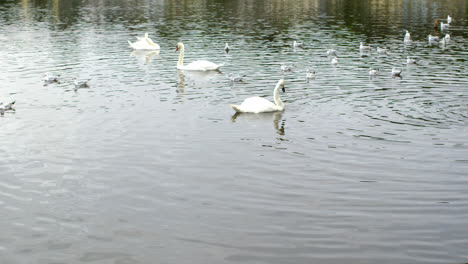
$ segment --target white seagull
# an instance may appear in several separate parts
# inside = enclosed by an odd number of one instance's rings
[[[303,43],[300,43],[294,40],[293,45],[294,48],[303,48]]]
[[[440,25],[440,27],[441,31],[446,30],[448,29],[450,24],[449,23],[445,23],[441,22]]]
[[[92,79],[82,80],[78,80],[75,76],[74,80],[75,90],[82,88],[89,88],[89,84],[88,82]]]
[[[333,49],[329,49],[328,51],[327,49],[327,55],[330,56],[337,56],[337,50]]]
[[[371,68],[369,68],[369,77],[371,78],[375,77],[379,74],[379,70],[377,68],[376,70]]]
[[[306,75],[306,79],[308,83],[310,80],[316,79],[315,78],[315,71],[313,71],[311,72],[308,68]]]
[[[17,111],[13,108],[13,104],[14,105],[16,101],[12,101],[12,102],[6,105],[2,106],[0,106],[0,115],[3,115],[5,111]],[[2,101],[1,103],[0,101],[0,105],[3,105]]]
[[[407,64],[417,64],[417,59],[410,58],[410,56],[407,56]]]
[[[401,70],[394,67],[393,69],[392,67],[392,71],[391,74],[393,78],[398,77],[402,78],[401,77],[401,72],[402,72]]]
[[[370,46],[366,46],[365,47],[364,42],[360,42],[360,50],[363,51],[368,51],[372,48]]]
[[[229,76],[231,82],[243,82],[243,77],[247,76],[246,75],[240,76],[241,75],[234,76],[233,73],[230,73]]]
[[[58,78],[59,78],[60,75],[52,75],[51,73],[47,73],[45,74],[43,79],[44,79],[46,85],[50,83],[59,82]]]
[[[280,69],[281,67],[281,71],[284,72],[288,72],[292,70],[292,66],[288,65],[286,65],[283,63],[282,62]]]
[[[388,51],[388,49],[377,47],[377,53],[381,55],[386,55]]]

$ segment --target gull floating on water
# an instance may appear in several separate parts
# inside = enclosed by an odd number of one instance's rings
[[[337,56],[337,50],[333,49],[329,49],[328,51],[327,49],[327,55],[330,56]]]
[[[394,67],[393,69],[392,67],[392,73],[391,71],[392,78],[399,77],[401,78],[401,72],[402,72],[401,70]]]
[[[377,53],[381,55],[387,54],[388,50],[388,49],[377,47]]]
[[[360,42],[360,50],[363,51],[368,51],[372,48],[370,46],[366,46],[365,47],[364,42]]]
[[[333,56],[330,63],[334,66],[336,66],[338,63],[338,59],[335,55],[334,58]]]
[[[288,65],[286,65],[283,63],[282,62],[280,69],[281,67],[281,71],[283,72],[287,72],[292,70],[292,66]]]
[[[13,104],[14,105],[16,101],[12,101],[12,102],[6,105],[2,106],[1,105],[3,105],[3,102],[0,102],[0,110],[0,114],[3,115],[5,111],[17,111],[13,108]]]
[[[293,42],[293,47],[296,48],[303,48],[303,43],[300,43],[296,41]]]
[[[419,60],[415,59],[414,59],[409,56],[407,56],[407,64],[417,64],[417,61]]]
[[[51,73],[47,73],[45,74],[43,79],[44,79],[46,85],[50,83],[59,82],[58,78],[59,78],[60,75],[52,75]]]
[[[446,38],[444,37],[440,40],[439,44],[440,42],[440,45],[444,47],[447,43],[448,42]]]
[[[234,76],[233,73],[230,73],[229,76],[231,82],[243,82],[243,77],[247,76],[246,75],[240,76],[241,75]]]
[[[308,83],[310,80],[316,79],[315,78],[315,71],[313,71],[311,72],[308,68],[306,75],[306,79]]]
[[[76,78],[74,78],[74,80],[75,90],[81,88],[89,88],[89,84],[88,82],[92,79],[83,80],[79,80]]]
[[[369,76],[370,78],[375,77],[379,74],[379,69],[375,69],[369,68]]]

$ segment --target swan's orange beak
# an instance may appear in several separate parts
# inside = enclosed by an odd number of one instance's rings
[[[175,52],[177,52],[179,48],[177,45],[176,48]]]

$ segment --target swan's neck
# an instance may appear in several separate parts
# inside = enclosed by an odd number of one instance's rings
[[[181,45],[180,50],[179,58],[177,66],[183,66],[184,51],[184,47],[185,46]]]
[[[278,82],[275,87],[273,95],[274,99],[274,101],[279,110],[283,110],[284,108],[284,104],[280,98],[279,93],[279,91],[281,84],[282,83]]]

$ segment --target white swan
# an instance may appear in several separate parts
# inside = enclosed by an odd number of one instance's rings
[[[446,42],[450,41],[451,39],[450,34],[446,34],[445,37],[444,36]]]
[[[406,32],[404,39],[404,43],[405,42],[411,41],[411,35],[409,31],[407,30],[405,30]]]
[[[138,40],[136,42],[132,43],[129,41],[128,42],[131,47],[136,50],[159,50],[160,48],[160,46],[152,41],[148,36],[148,32],[147,34],[146,32],[144,37],[137,37]]]
[[[445,23],[441,22],[440,25],[440,27],[441,31],[446,30],[448,29],[450,24],[449,23]]]
[[[219,70],[220,67],[224,65],[225,64],[221,64],[219,65],[208,61],[202,60],[194,61],[189,64],[184,66],[183,64],[184,54],[184,47],[183,43],[179,42],[176,47],[176,51],[180,50],[179,58],[177,66],[177,69],[183,70],[204,71],[208,71]]]
[[[428,41],[429,43],[434,42],[435,42],[439,41],[439,37],[437,36],[433,36],[429,34],[428,37]]]
[[[447,17],[447,22],[449,25],[452,21],[452,18],[449,14]]]
[[[229,104],[236,112],[243,113],[259,113],[266,112],[283,111],[285,107],[284,103],[281,100],[279,94],[279,88],[282,87],[283,92],[285,91],[284,86],[284,80],[280,79],[276,85],[274,89],[273,95],[274,99],[274,103],[269,101],[264,98],[256,96],[257,97],[251,97],[244,100],[241,105],[235,105]]]

